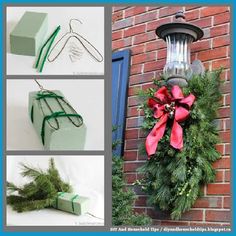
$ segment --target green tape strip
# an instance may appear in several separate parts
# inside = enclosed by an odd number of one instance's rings
[[[72,206],[72,210],[74,214],[74,200],[80,195],[76,195],[71,198]]]
[[[64,193],[65,192],[62,192],[58,193],[56,200],[56,209],[58,209],[58,201],[59,197],[63,195]]]

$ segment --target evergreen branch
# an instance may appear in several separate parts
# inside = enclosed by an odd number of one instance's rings
[[[22,188],[18,187],[12,183],[7,181],[7,185],[6,186],[8,191],[15,192],[16,191],[20,191],[21,189]]]
[[[38,169],[31,167],[23,163],[21,163],[22,170],[21,175],[24,177],[29,177],[35,179],[39,176],[43,174],[43,171],[42,170],[38,168]]]
[[[42,200],[28,200],[15,203],[12,206],[15,211],[20,212],[24,212],[28,211],[44,209],[44,208],[51,207],[53,203],[54,200],[55,202],[55,199],[44,199]]]
[[[220,158],[220,153],[214,148],[218,141],[218,133],[215,121],[220,104],[219,102],[222,96],[219,87],[221,83],[220,76],[221,70],[211,72],[207,72],[202,76],[195,76],[188,82],[188,86],[182,89],[185,96],[191,93],[195,95],[196,99],[190,111],[190,116],[185,122],[179,123],[183,128],[184,149],[180,152],[170,146],[170,132],[172,128],[172,122],[170,119],[167,123],[165,133],[163,137],[159,142],[157,151],[139,170],[144,176],[141,180],[137,182],[148,195],[148,203],[162,210],[169,210],[172,219],[177,220],[181,218],[182,214],[190,209],[201,194],[201,185],[215,181],[215,172],[211,164]],[[142,108],[144,113],[144,118],[143,129],[149,133],[157,121],[153,116],[153,111],[147,107],[146,101],[139,107]],[[149,90],[142,93],[141,97],[151,98],[156,90]],[[158,87],[165,85],[165,80],[154,80],[154,84]]]

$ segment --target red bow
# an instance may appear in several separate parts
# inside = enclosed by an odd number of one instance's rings
[[[154,117],[159,120],[149,134],[146,139],[146,150],[149,156],[155,154],[158,144],[159,140],[163,137],[165,130],[168,117],[173,119],[173,124],[171,132],[170,141],[170,145],[175,148],[181,150],[183,147],[183,130],[181,126],[180,126],[178,122],[182,122],[188,118],[189,114],[188,108],[189,109],[195,101],[195,97],[192,93],[185,98],[179,86],[176,85],[171,88],[171,96],[169,93],[167,87],[163,86],[154,94],[154,98],[150,98],[148,101],[148,105],[154,112]]]

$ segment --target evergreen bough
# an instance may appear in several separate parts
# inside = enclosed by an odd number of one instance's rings
[[[36,210],[51,207],[56,199],[59,192],[72,192],[72,186],[68,183],[64,182],[61,178],[57,169],[53,157],[49,161],[49,167],[46,171],[21,163],[22,171],[21,173],[22,177],[29,177],[32,181],[22,186],[17,186],[11,182],[7,182],[7,191],[11,194],[8,194],[7,199],[7,204],[11,205],[13,209],[18,212],[22,212]]]
[[[188,87],[182,89],[185,96],[191,93],[195,95],[196,99],[191,109],[189,118],[180,124],[183,129],[183,133],[184,147],[182,151],[178,151],[170,146],[170,134],[173,120],[169,119],[167,123],[166,130],[163,138],[159,141],[157,151],[139,170],[145,177],[137,182],[148,195],[148,204],[156,207],[157,210],[169,211],[172,219],[177,220],[181,218],[182,214],[190,209],[201,194],[201,187],[208,183],[214,182],[215,178],[215,172],[211,164],[220,158],[220,153],[215,149],[215,145],[219,142],[216,122],[217,112],[220,105],[221,94],[219,89],[220,83],[220,76],[221,70],[211,72],[207,72],[203,75],[199,76],[194,76],[188,83]],[[153,111],[147,105],[147,99],[154,96],[154,93],[163,85],[167,86],[165,78],[160,80],[153,80],[158,89],[151,88],[139,95],[146,100],[140,107],[144,112],[144,120],[143,127],[147,134],[149,133],[157,121],[153,116]]]
[[[135,213],[133,207],[136,197],[134,191],[129,188],[127,188],[127,184],[124,177],[123,168],[124,162],[122,157],[117,156],[113,156],[112,159],[112,225],[116,226],[125,225],[135,226],[150,225],[152,220],[147,215]],[[112,145],[113,150],[121,143],[119,140],[115,140]],[[113,133],[116,128],[113,127]]]

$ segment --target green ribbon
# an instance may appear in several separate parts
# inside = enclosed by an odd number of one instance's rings
[[[36,100],[39,100],[47,98],[57,98],[62,99],[65,97],[56,94],[54,93],[39,93],[36,95],[36,97],[37,95]],[[32,123],[34,122],[34,118],[33,114],[34,110],[34,106],[32,104],[31,111],[31,119]]]
[[[45,132],[45,125],[47,121],[54,118],[63,117],[79,117],[83,122],[83,118],[78,114],[68,114],[63,111],[58,111],[60,112],[55,112],[50,115],[45,116],[43,120],[41,132],[42,143],[44,144]]]
[[[72,209],[73,213],[75,212],[74,201],[79,195],[77,194],[73,196],[70,201],[71,201],[72,205]],[[65,192],[61,192],[59,193],[58,194],[56,200],[56,209],[58,209],[58,201],[60,196],[64,196],[62,195],[66,193]]]
[[[72,206],[73,214],[74,212],[74,201],[78,196],[79,195],[75,195],[75,196],[71,198]]]
[[[64,193],[65,192],[62,192],[58,193],[56,200],[56,209],[58,209],[58,201],[59,197],[63,195]]]

